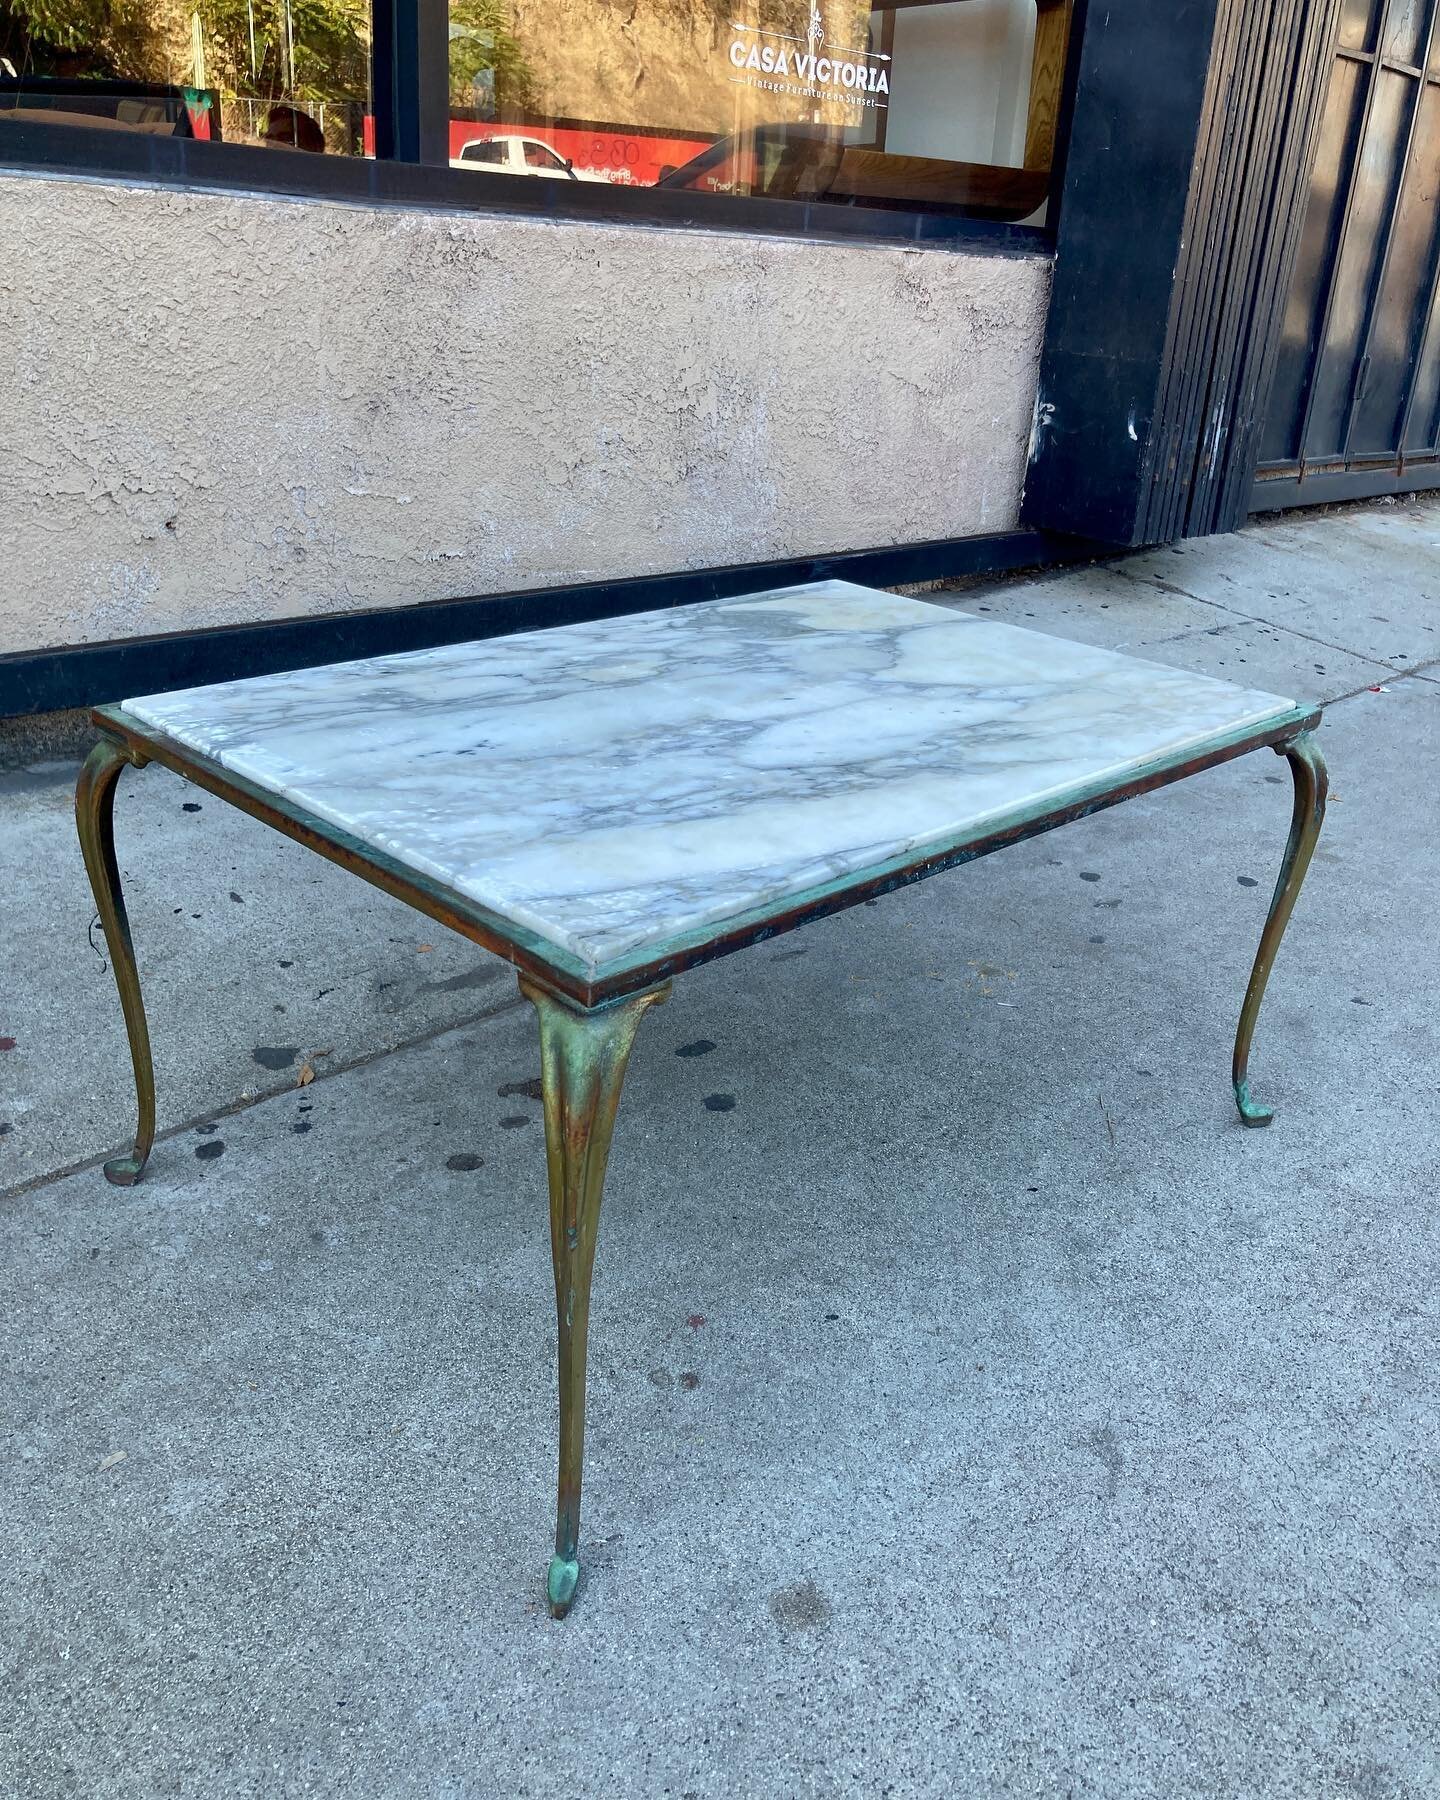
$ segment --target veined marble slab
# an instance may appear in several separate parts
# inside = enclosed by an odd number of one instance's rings
[[[1294,710],[1290,700],[895,595],[833,581],[734,599],[127,700],[125,712],[567,952],[591,977],[762,906],[778,911],[816,887],[1003,826],[1101,781],[1116,785],[1157,759],[1189,754]]]

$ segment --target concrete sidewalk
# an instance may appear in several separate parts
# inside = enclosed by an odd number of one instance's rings
[[[1324,699],[1334,807],[1256,1039],[1255,1090],[1280,1108],[1271,1132],[1243,1133],[1228,1093],[1229,1041],[1289,817],[1284,764],[1258,755],[693,974],[641,1030],[612,1161],[596,1284],[582,1598],[563,1626],[543,1613],[553,1474],[553,1328],[534,1023],[504,967],[157,769],[123,778],[117,826],[156,1044],[163,1138],[140,1188],[109,1189],[94,1163],[130,1130],[129,1070],[111,976],[85,936],[90,907],[69,816],[70,766],[5,777],[0,1118],[7,1449],[0,1792],[28,1796],[1045,1794],[1426,1796],[1440,1786],[1440,1376],[1435,906],[1440,882],[1440,504],[1416,501],[1282,523],[1040,580],[966,587],[956,604],[1306,699]]]

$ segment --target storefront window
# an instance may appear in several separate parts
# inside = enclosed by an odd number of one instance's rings
[[[448,14],[420,0],[394,0],[386,10],[385,119],[377,121],[371,95],[371,0],[0,0],[0,162],[8,124],[86,126],[96,133],[129,132],[342,157],[389,155],[491,177],[485,200],[495,202],[494,177],[884,208],[1040,224],[1047,207],[1073,0],[899,0],[872,9],[865,0],[449,0]],[[37,155],[36,133],[14,139],[20,155]],[[219,172],[204,156],[194,161],[197,174]],[[64,160],[87,160],[66,138]]]
[[[7,121],[57,124],[264,145],[315,153],[355,155],[364,148],[370,77],[370,0],[142,0],[0,0],[0,156]]]
[[[564,180],[961,213],[1017,221],[1042,217],[1048,191],[1069,25],[1070,0],[911,0],[872,11],[862,0],[625,0],[452,0],[450,13],[451,163]]]

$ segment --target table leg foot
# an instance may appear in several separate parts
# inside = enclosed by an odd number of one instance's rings
[[[81,769],[75,796],[77,830],[122,1007],[131,1054],[137,1099],[138,1123],[132,1152],[104,1164],[104,1175],[115,1186],[133,1186],[141,1177],[152,1146],[155,1129],[155,1088],[147,1024],[114,845],[113,806],[116,783],[125,766],[144,767],[149,758],[117,739],[102,735]]]
[[[667,997],[668,984],[589,1010],[581,1009],[521,975],[520,991],[534,1003],[539,1018],[552,1251],[557,1309],[560,1430],[555,1551],[547,1576],[547,1597],[553,1617],[563,1618],[573,1602],[580,1576],[578,1546],[583,1458],[586,1362],[590,1292],[604,1175],[625,1071],[639,1021],[649,1007]]]
[[[1252,1098],[1248,1075],[1249,1056],[1255,1027],[1273,963],[1296,902],[1324,820],[1328,781],[1326,765],[1314,735],[1306,732],[1276,749],[1288,759],[1294,783],[1294,804],[1289,837],[1241,1013],[1234,1050],[1232,1076],[1235,1096],[1242,1123],[1249,1128],[1263,1128],[1271,1124],[1275,1113]]]
[[[563,1619],[568,1612],[578,1584],[580,1570],[578,1560],[564,1560],[557,1554],[551,1559],[547,1579],[547,1597],[551,1615],[557,1619]]]
[[[1259,1105],[1250,1094],[1248,1080],[1242,1080],[1234,1083],[1235,1098],[1242,1124],[1248,1128],[1266,1128],[1272,1123],[1275,1115],[1273,1109]]]
[[[127,1187],[135,1185],[140,1179],[143,1173],[148,1153],[148,1148],[145,1156],[133,1154],[129,1156],[115,1158],[103,1163],[103,1172],[106,1179],[113,1185]]]

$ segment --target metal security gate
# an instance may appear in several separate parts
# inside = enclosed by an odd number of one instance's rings
[[[1344,0],[1307,205],[1250,499],[1255,511],[1440,486],[1440,178],[1440,0]]]

